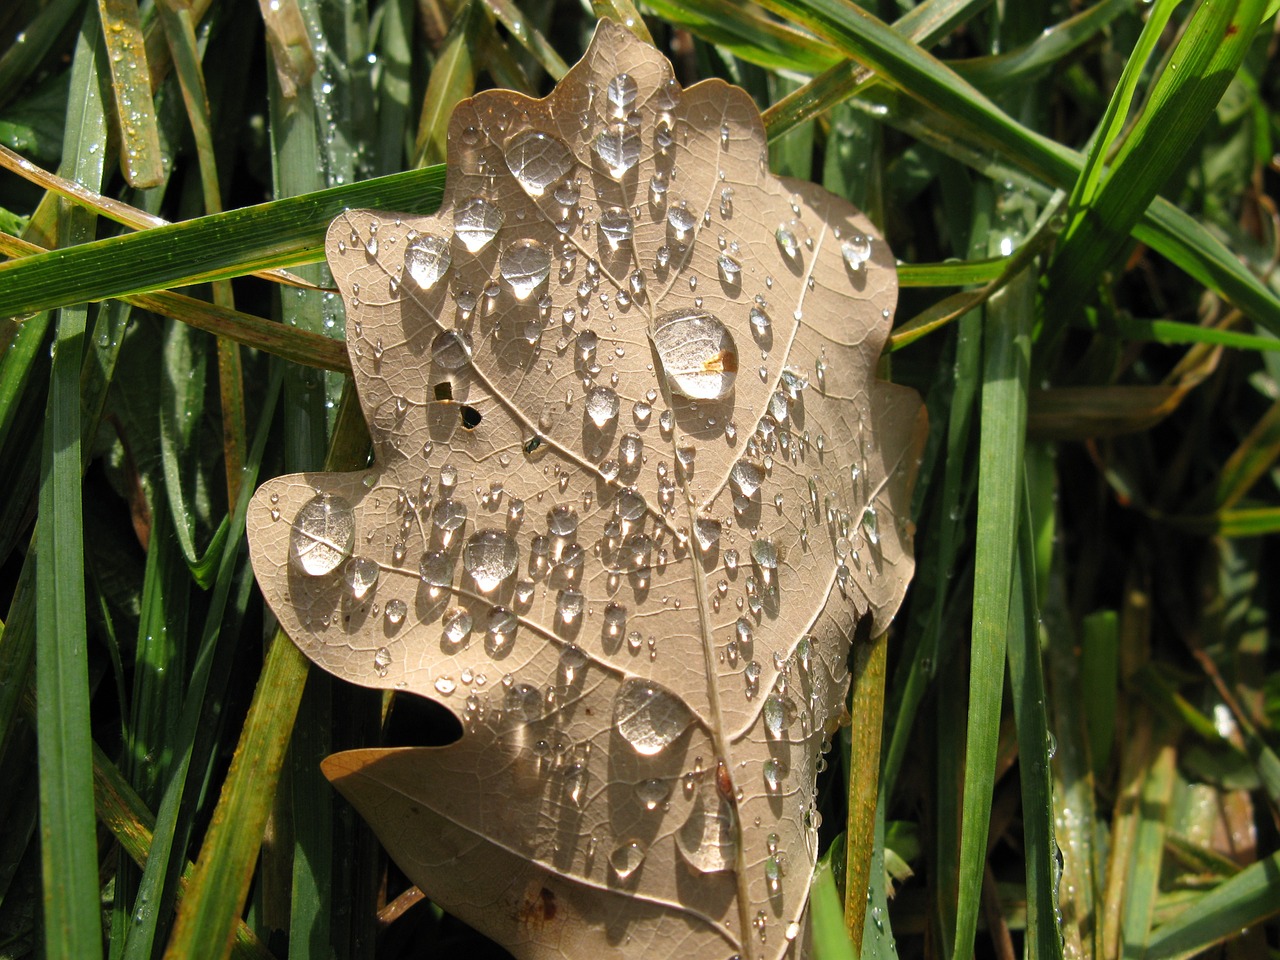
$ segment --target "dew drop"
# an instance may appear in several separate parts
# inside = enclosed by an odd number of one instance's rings
[[[610,855],[609,862],[612,870],[618,880],[625,881],[635,873],[643,863],[646,855],[645,850],[638,841],[631,840],[621,843]]]
[[[375,671],[379,677],[386,677],[392,662],[392,657],[389,651],[386,647],[380,647],[376,652],[374,658],[374,667]]]
[[[749,460],[738,460],[730,470],[730,482],[737,493],[743,497],[749,498],[753,496],[760,486],[763,480],[763,470],[755,463]]]
[[[380,567],[376,562],[368,558],[360,557],[352,557],[346,564],[344,568],[344,578],[353,597],[356,601],[360,601],[375,588],[380,572]]]
[[[676,838],[677,846],[686,863],[695,870],[704,874],[734,869],[737,853],[736,816],[732,807],[714,788],[705,787],[699,791],[689,816],[679,829]]]
[[[785,709],[782,699],[776,695],[771,695],[765,701],[763,707],[763,716],[766,732],[771,739],[777,740],[782,736],[785,718]]]
[[[598,220],[599,231],[612,251],[618,251],[622,245],[631,241],[634,233],[634,221],[624,208],[614,207],[601,213]]]
[[[767,759],[763,766],[763,772],[766,788],[772,793],[776,793],[781,787],[783,777],[783,773],[780,763],[774,758]]]
[[[520,301],[528,300],[538,288],[544,284],[550,275],[550,255],[543,243],[530,239],[520,239],[507,246],[502,255],[499,268],[501,278],[511,289],[514,296]]]
[[[293,523],[291,539],[291,561],[304,573],[311,576],[323,576],[331,573],[350,556],[354,535],[354,515],[351,505],[343,498],[328,494],[319,494],[306,502],[299,511]]]
[[[446,610],[442,618],[443,638],[450,644],[456,646],[462,644],[469,636],[472,630],[473,623],[471,615],[465,607],[455,606]]]
[[[694,524],[694,534],[701,550],[705,553],[714,550],[719,542],[722,532],[722,525],[720,521],[709,518],[697,518]]]
[[[726,286],[735,287],[741,283],[741,266],[739,262],[726,254],[720,254],[718,261],[719,277]]]
[[[631,112],[634,107],[638,94],[638,85],[634,78],[626,73],[620,73],[611,79],[606,86],[606,97],[609,106],[610,114],[614,119],[623,119]]]
[[[496,530],[479,530],[467,540],[462,552],[463,568],[472,577],[481,593],[490,593],[513,574],[518,564],[519,554],[514,540],[505,532]]]
[[[455,236],[473,254],[477,253],[492,241],[503,224],[504,214],[500,208],[482,197],[472,197],[464,201],[456,207],[454,216]]]
[[[438,693],[446,696],[451,694],[456,690],[457,684],[452,678],[445,676],[440,676],[434,683],[434,687]]]
[[[641,150],[641,137],[637,131],[625,123],[616,122],[610,124],[599,132],[593,144],[594,151],[605,167],[609,176],[615,180],[619,180],[638,163]]]
[[[459,369],[470,361],[472,354],[472,344],[469,335],[460,331],[448,330],[437,334],[432,343],[432,361],[443,370],[450,371]]]
[[[515,614],[505,606],[497,605],[491,608],[487,617],[485,627],[489,640],[491,652],[496,654],[504,650],[515,634],[518,622]]]
[[[573,167],[574,159],[570,149],[563,142],[540,131],[526,130],[512,138],[506,145],[504,159],[513,176],[519,181],[528,194],[536,198],[541,197],[549,186],[562,178]]]
[[[396,626],[403,622],[408,612],[407,604],[403,600],[397,599],[392,599],[386,603],[384,614],[385,618],[390,625]]]
[[[574,537],[578,528],[578,516],[576,511],[572,506],[560,503],[547,512],[548,531],[551,535],[567,539]]]
[[[419,568],[421,579],[431,586],[439,588],[449,587],[452,583],[453,569],[453,559],[449,554],[439,551],[427,551],[421,558]]]
[[[667,219],[670,236],[675,243],[683,245],[689,242],[696,224],[696,218],[683,202],[671,206],[667,214]]]
[[[422,290],[430,290],[444,277],[451,263],[451,253],[449,241],[441,236],[427,234],[416,237],[406,245],[404,257],[404,269]]]
[[[709,313],[697,310],[682,309],[666,313],[657,318],[652,336],[665,374],[674,390],[686,397],[696,400],[716,400],[727,396],[732,389],[738,368],[738,355],[732,335],[721,321]]]
[[[666,803],[670,796],[671,788],[669,781],[655,778],[650,778],[640,782],[636,787],[636,796],[648,811],[653,811],[661,805]]]
[[[862,235],[856,235],[842,242],[841,249],[845,264],[852,270],[861,270],[870,257],[872,244],[869,237]]]
[[[681,734],[690,723],[692,716],[682,700],[669,690],[651,681],[632,678],[624,682],[615,698],[613,720],[615,728],[637,753],[647,756],[658,755]]]
[[[608,424],[616,420],[619,410],[619,399],[615,391],[608,387],[593,387],[587,392],[585,407],[586,414],[598,428],[603,428]]]
[[[786,224],[779,224],[775,232],[775,238],[780,251],[787,260],[794,261],[800,257],[800,245],[794,233]]]

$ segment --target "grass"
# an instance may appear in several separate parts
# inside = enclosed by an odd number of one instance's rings
[[[1270,622],[1280,513],[1280,213],[1280,82],[1274,2],[987,0],[652,1],[638,11],[687,81],[721,75],[755,95],[766,119],[775,169],[822,183],[866,208],[905,265],[888,371],[926,395],[932,425],[915,506],[918,572],[908,601],[885,642],[869,647],[852,696],[860,726],[822,782],[823,849],[812,909],[819,957],[1175,958],[1210,951],[1259,958],[1280,951],[1280,684]],[[250,1],[13,0],[0,18],[0,312],[0,575],[5,613],[0,650],[0,956],[134,958],[234,955],[260,958],[472,956],[491,946],[406,889],[368,832],[317,773],[316,760],[335,749],[378,742],[382,703],[315,673],[265,615],[243,551],[244,498],[262,478],[289,470],[362,464],[369,440],[349,398],[338,305],[319,259],[327,221],[350,205],[425,212],[439,205],[444,125],[456,100],[493,84],[541,95],[581,53],[594,20],[580,5],[544,0],[284,0],[264,13]],[[634,17],[631,3],[598,0],[599,15]]]

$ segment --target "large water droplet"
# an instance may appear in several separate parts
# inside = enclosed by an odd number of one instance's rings
[[[713,786],[705,785],[697,794],[697,798],[688,818],[678,831],[676,839],[678,849],[689,866],[703,874],[734,869],[737,851],[736,816],[732,808]]]
[[[625,123],[617,122],[609,125],[599,132],[594,142],[594,151],[605,166],[610,177],[615,180],[619,180],[638,163],[641,150],[641,137],[637,131]]]
[[[392,657],[389,651],[386,647],[381,647],[375,652],[374,663],[374,668],[379,677],[384,677],[388,674],[392,661]]]
[[[443,637],[450,644],[456,646],[463,643],[469,636],[472,630],[473,623],[472,616],[465,607],[452,607],[446,610],[442,618]]]
[[[419,236],[407,244],[404,256],[405,270],[421,289],[428,290],[434,287],[444,276],[449,268],[451,261],[450,242],[441,236],[426,234]]]
[[[658,754],[677,738],[690,723],[692,716],[682,700],[666,688],[647,680],[632,678],[624,682],[615,699],[613,721],[618,732],[640,755],[651,756]]]
[[[437,334],[432,343],[432,361],[443,370],[452,371],[460,368],[470,361],[472,354],[472,344],[469,335],[460,331],[448,330]]]
[[[520,239],[509,245],[502,254],[500,265],[500,276],[510,287],[517,300],[525,301],[549,278],[551,257],[545,246],[536,240],[528,239]]]
[[[446,545],[450,542],[455,532],[465,524],[468,514],[465,504],[451,498],[444,498],[437,503],[432,513],[432,523],[441,536]]]
[[[662,314],[655,322],[653,337],[665,374],[674,390],[690,399],[711,400],[723,398],[732,390],[738,368],[738,355],[733,337],[723,323],[713,315],[699,310],[682,309]]]
[[[320,494],[308,500],[299,511],[293,523],[291,538],[291,558],[296,567],[309,576],[323,576],[331,573],[350,556],[354,535],[354,515],[351,505],[343,498],[328,494]]]
[[[480,530],[470,536],[463,549],[463,568],[474,580],[478,589],[483,593],[490,593],[515,572],[519,558],[518,549],[513,539],[502,530]]]
[[[709,518],[699,518],[695,520],[694,527],[695,536],[702,551],[707,552],[714,550],[719,542],[722,531],[722,525],[720,521]]]
[[[766,732],[771,739],[779,739],[782,735],[785,719],[785,707],[781,698],[775,694],[768,697],[765,701],[763,707],[763,716]]]
[[[380,568],[376,561],[362,557],[354,557],[349,560],[344,568],[344,578],[355,600],[360,601],[375,587],[380,573]]]
[[[419,568],[421,579],[432,587],[442,588],[450,586],[452,582],[453,568],[453,559],[449,554],[439,551],[427,551],[421,558]]]
[[[587,394],[585,409],[590,420],[599,428],[603,428],[617,418],[620,406],[618,397],[615,391],[608,387],[592,387]]]
[[[515,635],[518,624],[518,619],[513,611],[504,606],[497,605],[490,609],[485,625],[490,653],[495,655],[502,652]]]
[[[774,758],[770,758],[763,764],[763,772],[766,788],[772,793],[776,792],[780,789],[784,776],[784,772],[780,763]]]
[[[633,875],[641,866],[645,858],[645,850],[638,841],[631,840],[622,842],[610,855],[609,862],[614,873],[619,880],[624,881]]]
[[[512,138],[506,145],[504,158],[508,167],[513,175],[532,197],[541,197],[549,186],[558,181],[573,167],[574,159],[571,151],[563,142],[540,131],[526,130]]]
[[[455,235],[470,253],[477,253],[493,240],[503,223],[504,215],[501,209],[489,201],[481,197],[473,197],[464,201],[455,208],[454,218],[455,226]]]
[[[629,469],[637,467],[640,463],[643,452],[643,440],[638,434],[630,432],[623,435],[619,442],[619,454],[623,468]]]
[[[516,682],[507,688],[503,705],[507,717],[517,723],[529,723],[542,719],[543,699],[537,687],[523,682]]]

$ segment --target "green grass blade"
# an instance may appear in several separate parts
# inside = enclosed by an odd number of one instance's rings
[[[1093,180],[1100,176],[1101,148],[1092,152],[1074,193],[1072,218],[1048,275],[1054,312],[1060,317],[1069,317],[1093,290],[1097,279],[1129,242],[1129,234],[1175,169],[1183,162],[1183,153],[1169,145],[1194,143],[1241,64],[1259,24],[1263,0],[1201,4],[1191,18],[1164,71],[1157,78],[1144,111],[1128,134],[1103,183],[1094,191]],[[1108,143],[1111,130],[1102,130],[1094,147]],[[1171,4],[1158,5],[1149,27],[1159,23],[1159,14]],[[1124,120],[1124,103],[1115,110],[1114,125]],[[1129,67],[1141,68],[1140,57],[1130,59]]]
[[[830,862],[822,862],[816,867],[810,889],[810,912],[813,942],[812,949],[816,960],[855,960],[856,954],[847,934],[840,900]]]
[[[0,264],[0,316],[17,316],[71,304],[238,276],[266,268],[318,262],[323,256],[324,235],[330,221],[346,208],[370,207],[428,214],[438,209],[444,181],[444,167],[434,167],[323,190],[143,231],[127,236],[82,244],[71,250],[54,250],[18,261]]]
[[[1019,772],[1021,784],[1027,897],[1026,956],[1029,960],[1062,960],[1062,942],[1057,923],[1057,848],[1053,827],[1054,809],[1050,764],[1049,725],[1040,641],[1035,528],[1036,514],[1052,519],[1051,488],[1045,489],[1044,479],[1052,483],[1051,472],[1045,468],[1045,450],[1028,451],[1027,481],[1014,564],[1007,655],[1018,741]],[[1031,474],[1039,475],[1041,482],[1036,485]],[[1032,465],[1038,463],[1042,469],[1033,472]],[[1032,510],[1033,497],[1040,509]]]
[[[1200,953],[1250,927],[1258,925],[1280,913],[1280,853],[1274,853],[1264,859],[1252,864],[1200,897],[1174,920],[1155,929],[1145,944],[1145,957],[1154,960]]]
[[[129,184],[136,188],[154,187],[164,180],[165,174],[144,38],[136,0],[97,0],[113,89],[117,132],[120,139],[120,165]]]
[[[989,306],[981,404],[980,460],[968,729],[966,741],[960,860],[960,883],[953,956],[971,956],[980,907],[1004,676],[1006,631],[1010,609],[1011,579],[1022,494],[1022,464],[1025,433],[1031,321],[1034,310],[1035,275],[1030,270],[1014,279]]]
[[[270,646],[250,710],[193,874],[190,891],[182,905],[165,956],[169,960],[182,960],[194,956],[213,958],[225,956],[246,898],[295,719],[310,664],[284,633],[278,631]],[[326,464],[326,469],[353,469],[366,461],[369,438],[353,389],[345,391]]]
[[[473,0],[465,0],[452,23],[443,48],[432,69],[419,117],[413,155],[413,167],[444,162],[449,120],[457,103],[471,95],[475,88],[476,69],[472,58],[484,17]]]
[[[747,62],[756,64],[770,70],[783,70],[798,73],[816,73],[832,67],[840,58],[830,45],[790,26],[765,17],[758,12],[726,0],[699,0],[677,3],[672,0],[646,0],[645,6],[670,23],[681,25],[709,43]]]
[[[62,33],[67,23],[73,19],[86,0],[55,0],[44,6],[24,28],[22,42],[13,43],[0,57],[0,107],[6,105],[23,87]]]
[[[51,368],[39,494],[40,551],[36,572],[36,680],[44,934],[44,949],[48,956],[90,958],[101,955],[97,848],[93,807],[89,679],[88,675],[81,488],[81,438],[80,373],[88,308],[74,307],[60,311],[55,334],[56,351]],[[72,66],[71,101],[64,143],[63,171],[96,190],[104,173],[100,146],[105,138],[105,105],[101,82],[104,55],[96,16],[85,17]],[[70,245],[92,237],[93,219],[82,211],[67,209],[59,238]]]

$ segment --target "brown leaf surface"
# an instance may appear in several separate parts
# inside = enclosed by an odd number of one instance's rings
[[[771,176],[759,114],[745,93],[714,79],[681,91],[665,58],[614,24],[602,21],[586,56],[545,101],[496,90],[461,103],[450,124],[448,181],[441,213],[424,219],[353,210],[330,227],[328,257],[347,304],[347,335],[359,391],[376,445],[376,465],[362,473],[278,477],[257,492],[248,515],[253,564],[266,598],[289,634],[318,665],[356,683],[430,696],[457,714],[466,733],[450,747],[355,751],[329,758],[325,772],[373,824],[385,846],[427,895],[522,956],[778,956],[798,949],[816,843],[814,785],[821,750],[844,713],[849,642],[859,617],[885,630],[912,572],[907,505],[924,432],[918,395],[873,378],[897,294],[892,255],[858,210],[814,186]]]

